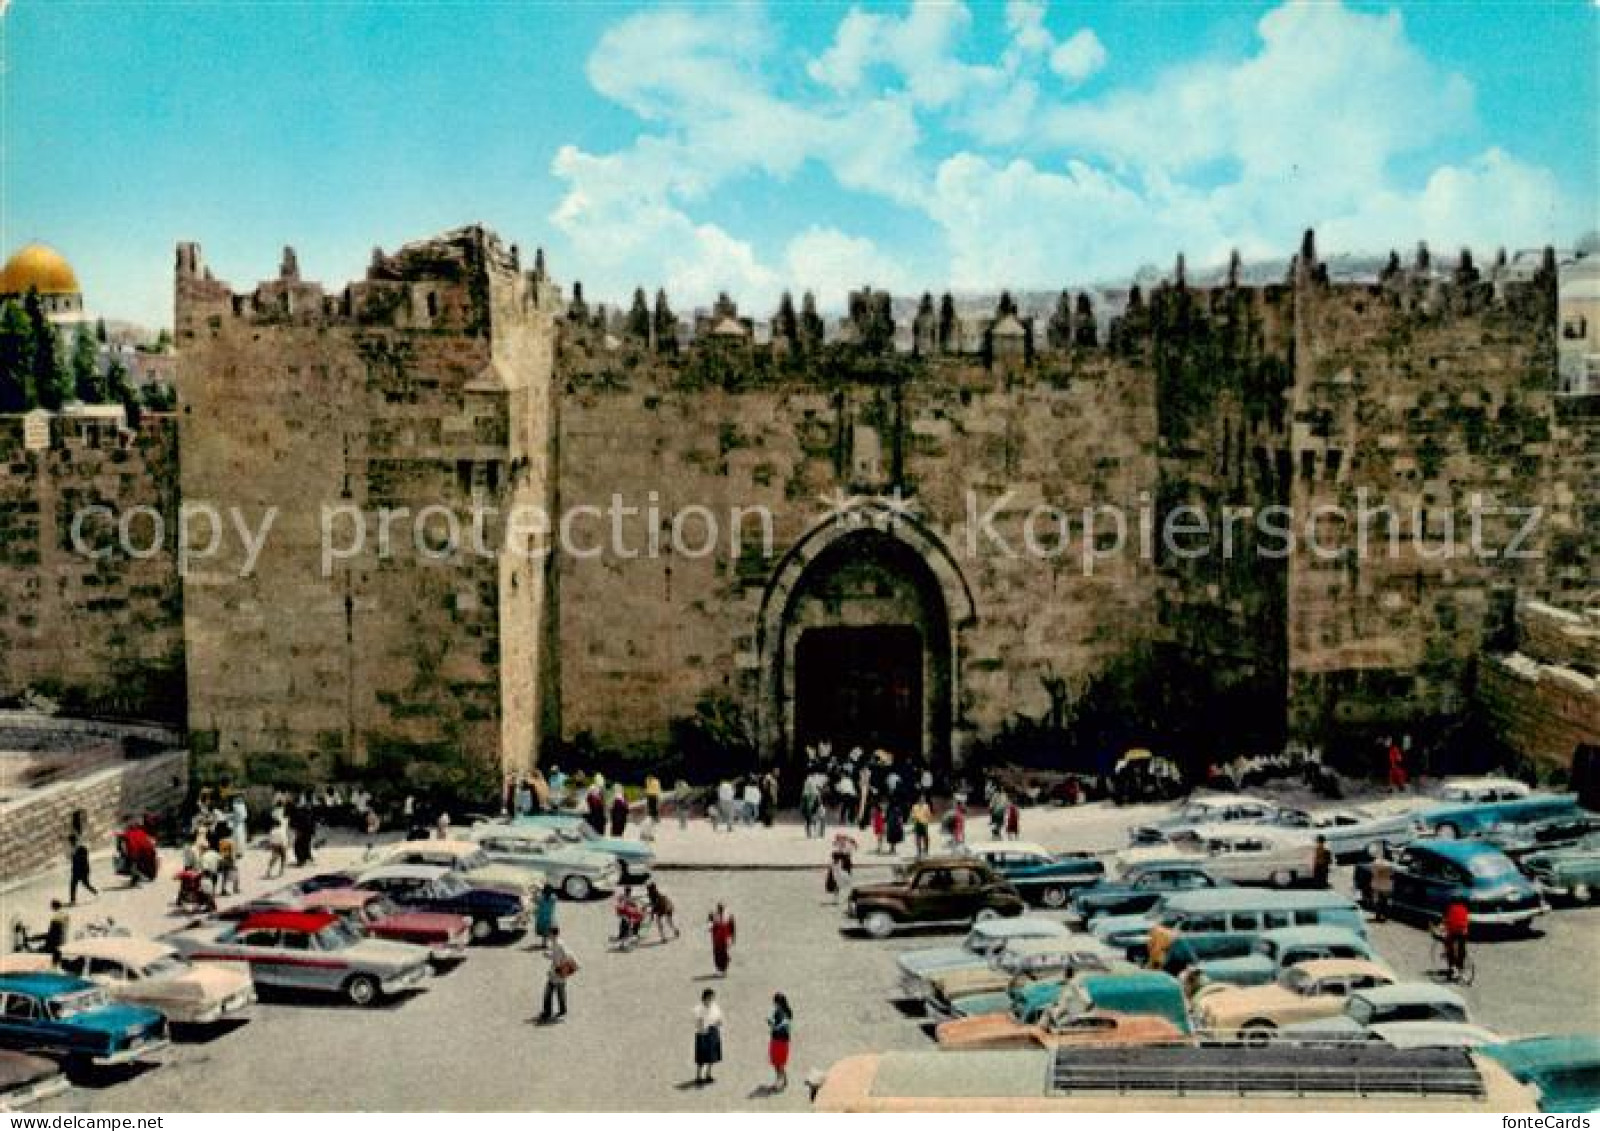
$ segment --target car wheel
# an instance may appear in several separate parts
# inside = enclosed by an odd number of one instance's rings
[[[991,921],[1000,918],[1000,912],[992,907],[985,907],[978,910],[973,917],[973,923]]]
[[[1272,873],[1269,878],[1271,886],[1277,888],[1287,888],[1293,885],[1295,878],[1295,874],[1289,871],[1279,870]]]
[[[1041,900],[1044,905],[1053,909],[1061,909],[1067,905],[1069,898],[1069,893],[1067,887],[1060,885],[1052,885],[1046,887],[1041,894]]]
[[[884,911],[872,911],[862,919],[862,924],[864,928],[871,937],[878,939],[888,938],[893,932],[895,924],[891,915]]]
[[[1571,897],[1576,902],[1583,903],[1588,902],[1593,898],[1594,892],[1590,885],[1586,884],[1576,884],[1571,889]]]
[[[1446,823],[1439,826],[1436,831],[1436,835],[1439,839],[1448,840],[1454,840],[1460,838],[1460,831],[1458,827],[1451,823]]]
[[[1242,1027],[1241,1034],[1244,1043],[1251,1046],[1258,1047],[1268,1044],[1273,1038],[1278,1027],[1270,1021],[1257,1019],[1249,1022]]]
[[[474,942],[483,942],[492,937],[495,932],[495,925],[492,920],[483,918],[473,920],[470,930],[471,937]]]
[[[563,881],[562,890],[569,899],[576,901],[583,901],[589,899],[593,892],[592,885],[586,876],[579,875],[570,875]]]
[[[354,1006],[365,1007],[372,1005],[379,996],[379,987],[377,982],[369,975],[359,974],[352,977],[344,987],[346,997]]]

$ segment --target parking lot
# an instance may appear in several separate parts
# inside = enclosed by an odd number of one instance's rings
[[[561,926],[582,968],[570,987],[572,1014],[558,1026],[534,1025],[546,962],[524,942],[475,948],[465,962],[406,1000],[369,1010],[305,1000],[263,1002],[249,1021],[206,1039],[179,1041],[152,1068],[96,1075],[46,1106],[57,1112],[274,1109],[804,1110],[804,1073],[856,1052],[933,1047],[920,1017],[892,1003],[898,952],[948,942],[952,934],[917,932],[878,943],[841,930],[839,911],[823,893],[821,842],[805,840],[796,825],[712,837],[703,828],[662,830],[662,857],[689,866],[659,875],[677,906],[683,939],[619,954],[606,948],[613,923],[608,902],[561,905]],[[1477,983],[1464,991],[1476,1021],[1509,1035],[1600,1030],[1600,999],[1593,974],[1600,909],[1590,906],[1545,915],[1534,936],[1476,943]],[[1025,834],[1053,848],[1110,847],[1140,811],[1093,807],[1070,811],[1029,810]],[[693,1086],[692,1007],[707,986],[717,989],[727,1015],[726,1060],[712,1086]],[[791,1088],[782,1095],[767,1094],[765,1017],[774,989],[787,992],[797,1012]],[[1370,926],[1379,951],[1406,977],[1427,977],[1431,940],[1415,925],[1387,922]],[[719,899],[737,915],[738,939],[729,976],[714,978],[705,928],[706,915]],[[80,915],[112,914],[136,927],[171,894],[165,881],[154,892],[109,892]],[[864,877],[883,863],[868,852]],[[1335,886],[1349,886],[1348,870],[1338,871]]]

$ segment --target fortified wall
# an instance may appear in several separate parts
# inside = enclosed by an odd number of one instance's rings
[[[0,416],[0,621],[0,694],[15,695],[30,689],[53,699],[69,713],[141,718],[182,725],[185,711],[185,652],[182,622],[183,594],[174,552],[179,485],[176,420],[150,413],[132,430],[119,418],[36,413]],[[130,553],[122,548],[116,525],[125,516]],[[83,553],[74,544],[73,523],[83,513],[78,532]]]
[[[348,766],[378,774],[406,768],[414,781],[476,786],[499,780],[500,766],[527,766],[538,744],[546,608],[544,563],[506,549],[505,517],[517,505],[549,502],[553,290],[483,229],[469,228],[373,257],[366,279],[334,295],[300,278],[293,251],[286,251],[280,277],[241,295],[210,276],[195,245],[179,245],[175,285],[183,499],[188,506],[207,505],[256,529],[273,516],[254,561],[241,537],[224,537],[218,552],[190,567],[184,585],[191,738],[210,770],[272,781],[303,774],[325,778]]]
[[[179,415],[127,433],[54,418],[4,418],[0,505],[0,693],[54,688],[82,709],[186,718],[201,775],[281,781],[356,772],[476,788],[534,759],[546,737],[649,751],[710,700],[726,704],[769,758],[821,741],[917,750],[942,764],[1019,725],[1057,725],[1098,678],[1133,657],[1192,681],[1189,698],[1155,704],[1223,744],[1270,748],[1286,735],[1368,734],[1461,715],[1483,650],[1509,651],[1518,598],[1582,608],[1600,599],[1600,435],[1594,398],[1555,395],[1555,275],[1397,259],[1372,283],[1330,282],[1309,236],[1281,284],[1192,286],[1180,260],[1169,279],[1110,308],[1079,294],[1031,317],[1004,296],[990,317],[962,319],[931,295],[897,328],[889,295],[863,289],[833,333],[806,302],[758,323],[725,298],[691,321],[640,300],[627,315],[593,310],[481,228],[468,228],[374,256],[366,277],[335,294],[302,279],[290,250],[277,277],[241,294],[209,275],[194,244],[179,246],[176,277]],[[141,504],[166,519],[166,538],[150,556],[75,554],[65,526],[81,504],[103,500],[120,515]],[[193,527],[180,559],[175,518],[180,503],[219,524]],[[549,518],[542,527],[511,518],[528,507]]]

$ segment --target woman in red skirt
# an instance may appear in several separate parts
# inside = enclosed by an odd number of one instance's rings
[[[774,993],[772,1012],[768,1019],[770,1035],[769,1046],[769,1061],[775,1073],[773,1090],[782,1092],[788,1085],[786,1069],[790,1054],[793,1011],[784,993]]]

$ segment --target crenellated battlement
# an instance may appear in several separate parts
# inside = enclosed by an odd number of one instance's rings
[[[392,254],[375,247],[365,277],[332,294],[320,283],[302,279],[295,250],[285,246],[277,278],[260,282],[249,292],[236,292],[206,267],[198,243],[179,243],[176,256],[175,319],[179,343],[219,332],[224,323],[389,329],[487,334],[495,312],[554,312],[561,303],[560,293],[545,273],[542,249],[536,252],[533,270],[523,271],[518,246],[506,247],[494,233],[476,224],[403,246]]]
[[[1556,316],[1556,264],[1548,247],[1531,264],[1526,253],[1511,261],[1502,249],[1490,266],[1481,269],[1466,248],[1452,265],[1437,264],[1426,244],[1419,244],[1408,263],[1392,251],[1386,265],[1366,278],[1335,279],[1317,254],[1314,233],[1307,231],[1281,282],[1246,284],[1237,251],[1219,282],[1196,286],[1180,253],[1170,274],[1152,285],[1135,282],[1124,290],[1062,290],[1051,309],[1024,311],[1008,291],[981,313],[948,293],[924,292],[914,306],[869,285],[850,293],[846,314],[829,322],[819,315],[812,294],[803,294],[798,312],[789,292],[766,320],[741,314],[738,302],[723,293],[709,310],[679,319],[664,291],[657,291],[653,313],[641,287],[628,312],[588,304],[578,282],[560,320],[566,355],[584,359],[580,369],[605,364],[604,359],[662,355],[683,371],[703,369],[706,356],[737,360],[754,374],[791,372],[806,358],[860,359],[869,356],[916,359],[926,371],[977,364],[1014,373],[1041,366],[1048,369],[1105,354],[1138,357],[1220,324],[1268,326],[1354,319],[1387,326],[1479,318],[1505,325],[1547,326]]]

